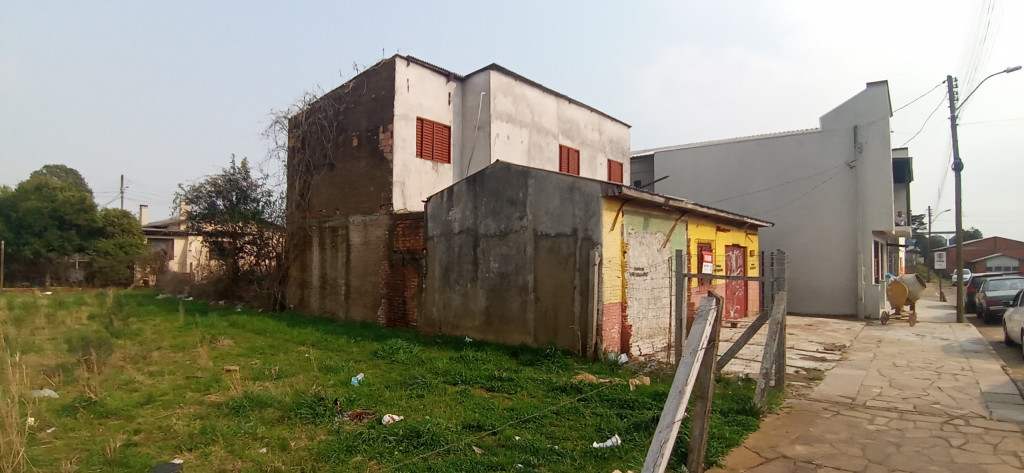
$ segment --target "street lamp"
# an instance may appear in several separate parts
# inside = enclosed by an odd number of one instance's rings
[[[946,79],[949,102],[953,156],[953,162],[952,169],[954,173],[956,250],[957,268],[955,274],[957,278],[957,322],[962,323],[966,322],[964,307],[964,290],[963,273],[964,269],[963,254],[962,194],[961,183],[961,173],[964,166],[959,154],[957,130],[957,119],[959,111],[964,107],[969,99],[985,81],[996,75],[1018,71],[1023,67],[1018,65],[992,74],[986,77],[972,90],[958,108],[956,101],[954,78],[949,74]]]

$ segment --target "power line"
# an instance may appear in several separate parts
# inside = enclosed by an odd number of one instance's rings
[[[894,114],[899,111],[914,103],[928,95],[936,89],[944,85],[946,80],[944,80],[931,89],[908,103],[896,109],[892,113]]]
[[[775,185],[761,189],[714,201],[707,203],[707,205],[711,205],[762,192],[774,189],[799,181],[820,175],[835,169],[839,167],[846,166],[846,163],[842,163],[832,167],[809,175],[797,178]]]
[[[783,204],[773,208],[753,214],[753,216],[757,216],[776,211],[789,205],[794,203],[830,181],[841,173],[843,169],[839,169],[839,170],[820,183],[812,187],[805,192],[793,199]]]
[[[928,116],[918,131],[909,139],[900,146],[905,147],[908,143],[917,137],[925,128],[927,124],[930,120],[946,101],[948,94],[944,94],[942,99]]]
[[[963,123],[965,122],[958,122],[958,126],[972,125],[979,124],[993,123],[1013,121],[1020,121],[1024,120],[1024,117],[1016,117],[1018,118],[997,119],[993,120],[989,120],[969,122]]]

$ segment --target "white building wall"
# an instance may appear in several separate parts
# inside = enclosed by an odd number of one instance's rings
[[[890,108],[887,87],[884,83],[870,84],[867,89],[822,117],[820,130],[694,146],[654,153],[654,175],[671,177],[654,185],[656,192],[682,197],[715,207],[774,222],[775,227],[759,230],[760,246],[764,251],[785,250],[789,257],[789,310],[795,313],[877,316],[884,298],[882,285],[873,283],[872,231],[893,233],[893,195],[889,124]]]
[[[497,71],[490,71],[490,151],[489,162],[500,160],[542,169],[559,171],[559,144],[580,150],[580,176],[606,181],[608,174],[607,160],[612,159],[623,163],[623,177],[627,184],[629,175],[629,127],[624,124]]]
[[[994,271],[998,269],[1000,271],[1009,271],[1015,269],[1019,269],[1019,259],[1003,255],[1002,255],[985,260],[985,265],[986,271]]]
[[[462,105],[458,79],[400,57],[395,62],[396,69],[393,138],[393,204],[395,212],[415,212],[424,210],[423,201],[429,196],[449,186],[454,182],[455,166],[461,158],[461,130],[458,125],[462,115]],[[416,158],[416,117],[420,117],[452,126],[452,164],[440,163]]]
[[[491,108],[491,100],[490,79],[493,72],[485,70],[472,75],[464,79],[460,87],[461,92],[462,114],[461,134],[459,160],[455,163],[455,180],[460,180],[486,167],[490,163],[491,147],[491,122],[490,118]]]

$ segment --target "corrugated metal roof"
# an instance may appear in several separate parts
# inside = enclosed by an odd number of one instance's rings
[[[820,132],[820,128],[805,129],[763,134],[725,139],[700,142],[640,150],[632,151],[631,157],[643,156],[661,152],[703,147],[740,142],[774,138],[811,133]]]
[[[537,172],[554,174],[568,178],[586,180],[600,183],[606,187],[603,196],[623,198],[637,200],[664,207],[692,212],[708,216],[758,227],[773,227],[773,223],[701,204],[682,198],[663,195],[636,189],[623,184],[527,166],[505,161],[498,160],[467,178],[471,178],[475,175],[493,168],[505,166],[519,168]],[[459,185],[463,181],[459,181],[427,198],[428,200],[452,187]]]

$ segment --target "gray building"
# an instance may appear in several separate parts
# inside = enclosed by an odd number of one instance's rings
[[[761,249],[783,249],[789,254],[789,309],[793,313],[847,315],[876,318],[884,307],[885,273],[901,273],[900,249],[905,237],[910,237],[909,183],[912,179],[911,160],[905,149],[893,150],[890,141],[891,104],[887,82],[872,82],[861,92],[822,116],[818,128],[633,151],[631,183],[657,193],[680,195],[730,211],[772,221],[777,225],[761,232]]]

